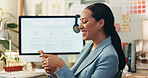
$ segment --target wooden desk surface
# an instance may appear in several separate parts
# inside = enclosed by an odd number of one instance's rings
[[[122,78],[148,78],[148,75],[135,73],[131,73],[133,74],[129,76],[122,76]]]
[[[38,78],[43,77],[44,78],[48,78],[48,76],[44,73],[36,73],[33,71],[22,71],[8,72],[2,72],[1,70],[0,74],[0,78],[3,77],[9,78],[13,77],[18,78]]]

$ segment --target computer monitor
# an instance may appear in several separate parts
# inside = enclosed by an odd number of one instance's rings
[[[82,37],[82,33],[78,31],[79,32],[74,31],[74,26],[76,23],[80,24],[80,18],[75,16],[20,16],[19,19],[19,54],[22,55],[39,55],[38,50],[42,50],[46,53],[51,54],[77,54],[80,52],[83,47],[84,43],[84,41]]]

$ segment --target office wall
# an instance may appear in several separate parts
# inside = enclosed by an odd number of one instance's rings
[[[130,27],[130,32],[122,32],[121,30],[118,32],[121,38],[122,42],[130,42],[135,39],[142,39],[143,37],[143,31],[142,33],[143,29],[143,20],[148,19],[148,16],[147,11],[146,13],[140,14],[129,14],[130,18],[130,23],[129,21]],[[122,22],[122,10],[121,12],[122,8],[123,7],[112,7],[114,15],[115,15],[115,21],[118,23],[120,23],[120,29],[123,23]]]
[[[143,19],[147,19],[148,18],[148,14],[147,16],[145,12],[145,14],[130,14],[130,31],[128,32],[123,32],[121,31],[122,25],[122,0],[108,0],[107,2],[107,6],[108,4],[111,8],[113,12],[115,19],[115,23],[119,23],[120,24],[120,28],[119,32],[118,32],[121,38],[122,42],[130,42],[134,39],[142,39],[142,23]],[[71,0],[67,0],[64,2],[74,2],[75,4],[71,6],[72,8],[72,9],[69,13],[66,9],[65,11],[66,11],[65,15],[73,15],[77,13],[78,14],[80,14],[87,5],[90,5],[88,4],[80,4],[80,0],[74,0],[76,1]],[[34,3],[33,2],[32,4],[33,0],[25,0],[24,5],[25,3],[24,11],[24,15],[35,15],[34,9],[29,8],[32,7]],[[45,4],[45,2],[49,2],[46,0],[44,0],[44,4],[43,8],[44,6],[43,11],[44,9],[43,15],[49,15],[47,11],[48,11],[47,7],[48,9],[48,3]],[[41,1],[43,0],[39,0],[37,1]],[[64,7],[67,8],[67,6]],[[67,3],[66,5],[68,5]],[[47,8],[45,8],[46,6]],[[78,7],[80,8],[77,8]]]
[[[118,32],[120,37],[121,37],[121,41],[124,42],[130,42],[135,39],[142,39],[143,35],[142,37],[142,25],[144,24],[142,24],[144,19],[148,19],[148,17],[147,13],[139,14],[129,14],[130,18],[130,23],[129,21],[130,27],[130,31],[128,32],[123,32],[121,31],[122,25],[123,24],[122,21],[122,0],[115,0],[111,1],[111,0],[109,2],[109,6],[110,6],[113,12],[115,18],[115,22],[120,24],[120,31]]]
[[[48,10],[47,4],[48,0],[24,0],[24,9],[23,13],[24,11],[23,15],[26,16],[30,16],[28,15],[33,16],[35,15],[35,6],[36,4],[40,4],[42,1],[42,15],[48,15],[47,12],[47,8]]]
[[[147,13],[143,14],[129,14],[130,18],[130,24],[129,22],[130,26],[130,31],[128,32],[122,32],[121,30],[118,32],[120,37],[121,37],[122,42],[130,42],[135,39],[142,39],[143,35],[142,37],[142,27],[143,23],[142,25],[143,20],[148,18],[148,16],[145,14]],[[123,23],[122,22],[122,7],[112,7],[113,12],[115,17],[115,22],[120,24],[120,30],[121,28]]]

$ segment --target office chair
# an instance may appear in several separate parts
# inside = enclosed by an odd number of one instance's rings
[[[121,78],[122,76],[122,70],[121,70],[117,72],[114,78]]]

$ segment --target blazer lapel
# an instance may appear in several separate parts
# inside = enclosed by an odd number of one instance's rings
[[[85,61],[83,56],[83,59],[84,61],[81,61],[82,63],[83,64],[79,63],[80,66],[79,67],[74,74],[75,75],[76,75],[80,72],[86,67],[94,61],[99,55],[102,51],[104,47],[105,47],[110,44],[111,44],[111,37],[108,37],[107,39],[102,42],[95,48],[93,52],[87,56],[87,55],[84,57],[88,56],[86,57],[88,58],[85,58]],[[92,46],[89,46],[89,50],[91,47]],[[87,53],[88,54],[90,51],[87,52]],[[85,53],[84,51],[83,53]],[[81,58],[80,57],[80,59],[81,59]]]
[[[71,69],[73,72],[77,72],[76,71],[85,58],[89,53],[91,48],[93,44],[94,43],[91,43],[87,45],[84,49],[83,51],[82,49],[82,54],[80,56],[77,60],[77,61]]]
[[[87,57],[82,63],[77,70],[74,75],[76,75],[86,67],[94,61],[101,52],[101,50],[99,51],[100,50],[95,51],[95,49],[91,54],[87,56]],[[86,57],[86,56],[85,55],[85,57]]]

